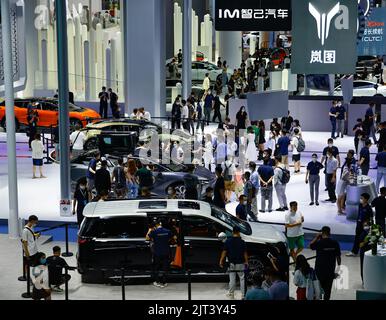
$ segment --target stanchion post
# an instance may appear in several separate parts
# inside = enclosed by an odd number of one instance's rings
[[[22,298],[29,299],[33,298],[32,297],[30,285],[31,280],[30,273],[30,264],[28,260],[27,263],[27,267],[28,265],[27,272],[27,292],[21,294]]]
[[[65,300],[68,301],[69,299],[69,295],[68,280],[68,266],[65,266]]]
[[[73,256],[73,253],[71,252],[69,252],[69,243],[68,228],[68,224],[65,224],[65,235],[66,247],[66,251],[61,255],[64,257],[69,257]]]
[[[188,273],[188,300],[191,301],[192,299],[192,295],[191,280],[191,271],[189,268]]]
[[[125,277],[125,270],[123,267],[121,270],[121,280],[122,296],[122,301],[123,301],[127,300],[125,298],[125,281],[124,283]]]
[[[22,262],[23,260],[22,267],[23,271],[22,273],[23,275],[19,277],[18,276],[18,281],[26,281],[26,273],[25,268],[26,270],[25,266],[24,249],[22,249]]]

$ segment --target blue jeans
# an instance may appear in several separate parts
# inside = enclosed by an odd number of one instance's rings
[[[336,120],[330,120],[331,124],[331,138],[335,138],[336,128]]]
[[[386,186],[386,167],[378,167],[377,171],[376,188],[377,192],[379,191],[380,183],[383,176],[383,183],[385,188]]]
[[[136,199],[138,197],[138,193],[139,189],[137,184],[129,182],[127,183],[128,195],[128,199]]]

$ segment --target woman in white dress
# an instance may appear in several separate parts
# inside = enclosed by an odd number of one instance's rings
[[[212,136],[209,134],[208,133],[205,137],[205,143],[203,155],[204,163],[205,168],[209,170],[210,170],[210,166],[213,161],[214,157],[213,155],[213,151]]]
[[[247,145],[246,155],[247,163],[251,162],[256,162],[258,157],[258,153],[255,142],[255,134],[253,130],[253,128],[248,128],[247,141],[248,144]]]

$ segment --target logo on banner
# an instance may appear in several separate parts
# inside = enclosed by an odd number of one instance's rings
[[[318,38],[322,41],[321,42],[322,46],[324,46],[325,42],[328,38],[332,19],[340,12],[340,3],[338,2],[327,14],[325,13],[320,13],[310,2],[309,5],[309,11],[314,18],[315,18],[317,25]]]

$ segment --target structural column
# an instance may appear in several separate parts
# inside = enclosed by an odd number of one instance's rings
[[[191,76],[192,70],[192,55],[191,51],[192,47],[192,0],[184,0],[183,5],[183,40],[182,38],[183,44],[183,57],[182,76],[182,80],[183,88],[182,93],[183,99],[187,99],[191,92],[192,80]]]
[[[166,11],[165,0],[133,0],[131,1],[123,1],[122,15],[124,22],[124,26],[123,30],[124,36],[124,50],[125,72],[124,78],[125,94],[125,102],[126,112],[129,113],[135,108],[144,107],[154,117],[164,116],[166,112],[166,83],[165,74],[166,48],[165,39]]]
[[[56,1],[55,6],[57,37],[58,75],[59,103],[59,133],[60,155],[60,174],[61,196],[61,200],[70,200],[70,156],[69,133],[69,94],[68,71],[68,62],[67,27],[66,1]]]
[[[9,0],[1,0],[2,37],[3,57],[4,78],[5,90],[6,116],[7,140],[8,168],[8,181],[9,203],[8,233],[11,239],[15,239],[19,237],[18,214],[18,198],[17,175],[16,150],[15,118],[14,109],[14,98],[13,75],[12,44],[11,36],[10,5]]]
[[[242,39],[241,32],[235,31],[220,31],[219,34],[219,55],[223,60],[227,61],[227,65],[229,66],[229,71],[231,72],[240,66],[242,58]]]

